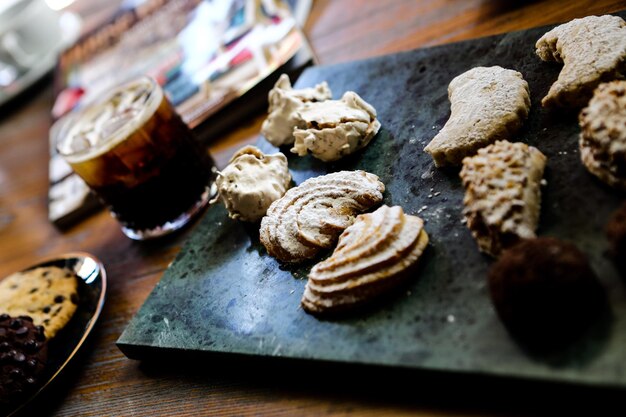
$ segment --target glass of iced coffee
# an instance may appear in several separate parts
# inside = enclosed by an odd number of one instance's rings
[[[121,223],[123,232],[132,239],[143,240],[167,234],[182,227],[208,203],[214,179],[213,163],[209,155],[201,150],[191,131],[175,111],[158,84],[150,77],[141,77],[115,89],[104,99],[66,117],[58,122],[59,126],[55,130],[57,150],[75,171],[91,188],[108,207],[115,218]]]

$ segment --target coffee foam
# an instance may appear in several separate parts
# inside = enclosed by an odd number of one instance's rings
[[[152,80],[147,77],[121,86],[111,93],[106,100],[90,105],[79,113],[69,115],[69,119],[61,121],[62,126],[59,130],[58,150],[69,163],[79,163],[96,157],[109,151],[146,123],[156,110],[163,100],[163,93],[160,87]]]

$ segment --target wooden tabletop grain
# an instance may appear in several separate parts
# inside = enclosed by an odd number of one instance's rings
[[[85,251],[94,254],[105,263],[109,277],[109,293],[101,319],[81,353],[62,376],[24,415],[93,416],[299,415],[324,416],[412,415],[425,416],[463,416],[478,415],[511,416],[588,414],[600,415],[598,399],[611,394],[572,389],[564,393],[553,387],[532,389],[525,385],[521,394],[513,384],[501,391],[491,383],[472,380],[442,381],[436,376],[381,372],[358,368],[334,368],[330,366],[294,366],[282,363],[253,363],[228,360],[205,361],[189,357],[167,363],[141,363],[126,359],[114,344],[130,319],[135,314],[180,248],[191,229],[160,242],[138,243],[127,239],[110,216],[102,211],[67,231],[59,231],[47,221],[48,157],[48,134],[52,96],[51,77],[47,77],[1,111],[0,116],[0,277],[45,258],[71,251]],[[602,14],[626,8],[626,2],[607,0],[533,1],[509,0],[316,0],[305,30],[322,64],[341,62],[559,22],[592,14]],[[240,126],[214,142],[209,149],[222,165],[237,147],[257,138],[263,114],[241,121]],[[116,2],[83,0],[83,8],[101,16]]]

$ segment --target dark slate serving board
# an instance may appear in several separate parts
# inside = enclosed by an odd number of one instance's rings
[[[406,212],[424,217],[431,242],[415,279],[392,297],[368,310],[342,319],[320,320],[305,313],[298,305],[311,264],[298,267],[283,266],[269,256],[258,241],[258,227],[230,220],[221,204],[210,207],[183,249],[120,338],[117,345],[128,357],[141,359],[158,352],[185,351],[240,354],[381,365],[429,370],[626,387],[626,285],[606,256],[607,244],[602,230],[609,216],[623,198],[586,173],[579,161],[576,113],[552,113],[541,108],[539,103],[560,70],[560,65],[544,63],[534,55],[534,42],[550,28],[546,27],[337,65],[307,69],[296,85],[303,88],[327,79],[337,99],[345,90],[354,90],[376,107],[383,127],[367,149],[338,163],[325,164],[310,157],[289,156],[289,165],[297,184],[312,176],[343,169],[363,169],[378,175],[386,185],[385,204],[403,206]],[[498,65],[520,71],[529,83],[533,106],[527,123],[517,138],[541,149],[549,157],[539,233],[574,241],[588,256],[608,294],[611,311],[591,328],[583,339],[564,350],[545,355],[531,354],[511,338],[494,313],[486,288],[486,273],[491,261],[480,253],[461,219],[463,190],[456,171],[435,169],[430,157],[422,149],[450,117],[447,87],[453,77],[473,67]],[[267,151],[272,148],[261,138],[258,143]]]

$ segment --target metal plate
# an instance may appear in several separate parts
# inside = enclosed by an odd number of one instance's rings
[[[562,66],[541,62],[534,52],[535,41],[550,28],[546,27],[344,64],[307,69],[296,85],[303,88],[327,79],[337,99],[345,90],[354,90],[377,108],[383,129],[365,150],[333,165],[289,154],[289,165],[297,184],[312,176],[343,169],[363,169],[378,175],[386,185],[385,204],[403,206],[406,212],[424,217],[431,241],[416,278],[395,295],[368,310],[338,320],[320,320],[307,314],[298,306],[311,264],[295,268],[278,264],[259,243],[257,227],[229,220],[222,206],[212,206],[170,268],[120,338],[117,345],[131,358],[144,358],[156,352],[189,351],[231,353],[382,365],[399,367],[626,387],[626,286],[605,254],[608,245],[602,231],[610,213],[619,205],[622,196],[595,180],[581,165],[577,148],[579,130],[575,113],[557,113],[544,110],[539,104]],[[494,313],[486,288],[486,273],[492,260],[480,254],[470,234],[461,221],[463,189],[456,170],[437,170],[423,148],[449,118],[447,87],[453,77],[473,67],[497,65],[521,71],[531,88],[532,111],[518,139],[540,148],[549,158],[539,234],[571,240],[587,253],[608,294],[611,313],[598,322],[581,341],[564,350],[547,355],[530,354],[510,337]],[[261,138],[259,142],[267,151],[271,147]]]

